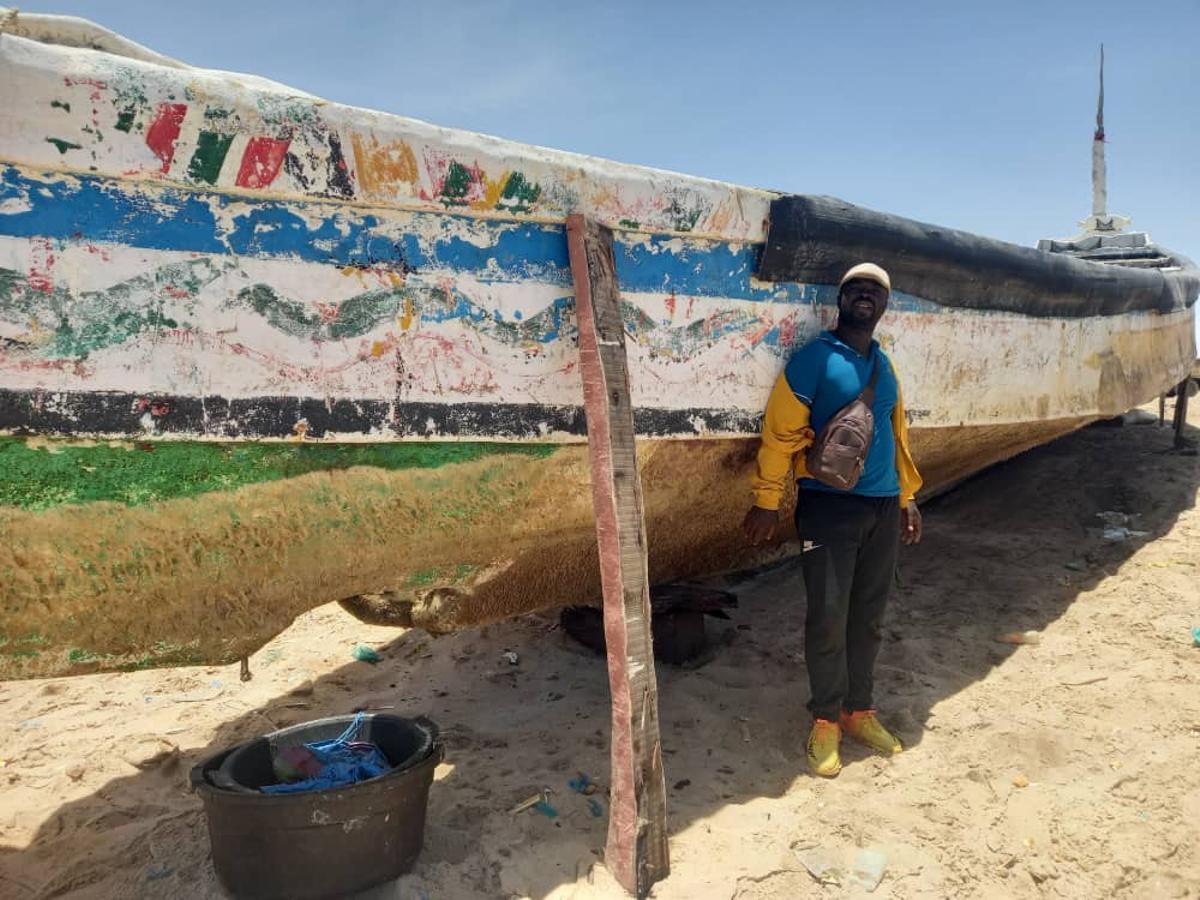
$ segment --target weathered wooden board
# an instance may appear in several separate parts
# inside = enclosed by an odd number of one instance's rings
[[[1174,433],[1174,445],[1178,450],[1188,446],[1188,440],[1183,436],[1187,423],[1188,407],[1192,380],[1189,373],[1189,377],[1180,382],[1176,389],[1173,423]]]
[[[611,230],[574,214],[567,222],[572,269],[575,277],[580,359],[588,424],[588,442],[604,604],[604,618],[612,705],[610,817],[606,864],[624,888],[640,897],[670,872],[666,826],[665,787],[657,705],[657,687],[653,654],[645,521],[635,445],[634,421]]]

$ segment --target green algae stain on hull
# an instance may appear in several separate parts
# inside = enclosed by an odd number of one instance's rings
[[[556,460],[565,458],[576,484],[579,449],[557,445],[484,442],[421,442],[383,444],[265,443],[229,444],[193,442],[113,443],[0,438],[0,584],[6,585],[0,620],[0,678],[229,661],[252,651],[312,606],[411,580],[415,584],[462,583],[512,547],[513,532],[552,518],[545,509],[529,513],[531,498],[551,493],[558,508]]]
[[[362,444],[259,443],[237,444],[193,442],[123,443],[84,443],[33,441],[12,437],[0,439],[0,506],[36,512],[64,505],[109,502],[135,506],[216,492],[231,491],[249,485],[282,480],[315,472],[341,470],[362,466],[387,470],[428,469],[505,454],[545,457],[556,451],[554,445],[465,442]]]

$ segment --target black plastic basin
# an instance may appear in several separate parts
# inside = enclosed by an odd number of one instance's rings
[[[358,738],[376,743],[395,767],[384,775],[341,788],[282,794],[263,794],[256,788],[275,782],[270,753],[272,745],[313,742],[336,737],[353,721],[353,715],[328,718],[282,730],[217,754],[191,770],[191,782],[204,804],[216,873],[232,896],[249,900],[316,900],[338,897],[391,880],[410,870],[422,847],[428,795],[435,767],[445,755],[432,722],[375,714],[366,717]],[[230,778],[237,789],[218,786]]]
[[[280,749],[336,738],[344,732],[355,716],[340,716],[316,720],[273,732],[235,748],[210,778],[212,785],[224,789],[259,794],[262,787],[277,783],[272,761]],[[424,718],[410,719],[381,714],[364,715],[360,729],[354,739],[376,743],[394,768],[405,769],[425,758],[431,751],[437,736],[436,725]]]

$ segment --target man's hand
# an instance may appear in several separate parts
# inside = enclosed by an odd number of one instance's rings
[[[914,545],[920,542],[923,532],[923,523],[922,516],[915,502],[910,502],[908,506],[901,510],[901,523],[902,527],[901,540],[906,545]]]
[[[768,541],[773,537],[779,522],[778,511],[752,506],[745,516],[743,523],[743,530],[748,540],[755,545]]]

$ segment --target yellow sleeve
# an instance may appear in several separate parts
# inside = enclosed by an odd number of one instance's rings
[[[897,383],[897,398],[892,416],[892,420],[896,449],[896,462],[900,485],[900,500],[902,508],[906,507],[913,501],[923,482],[912,457],[909,443],[907,421],[898,374],[893,363],[892,367]]]
[[[763,422],[760,447],[758,451],[756,471],[752,483],[755,505],[763,509],[777,510],[787,487],[788,478],[803,473],[802,459],[794,466],[794,458],[814,441],[814,434],[810,426],[810,408],[796,397],[782,372],[776,382],[769,398]]]

